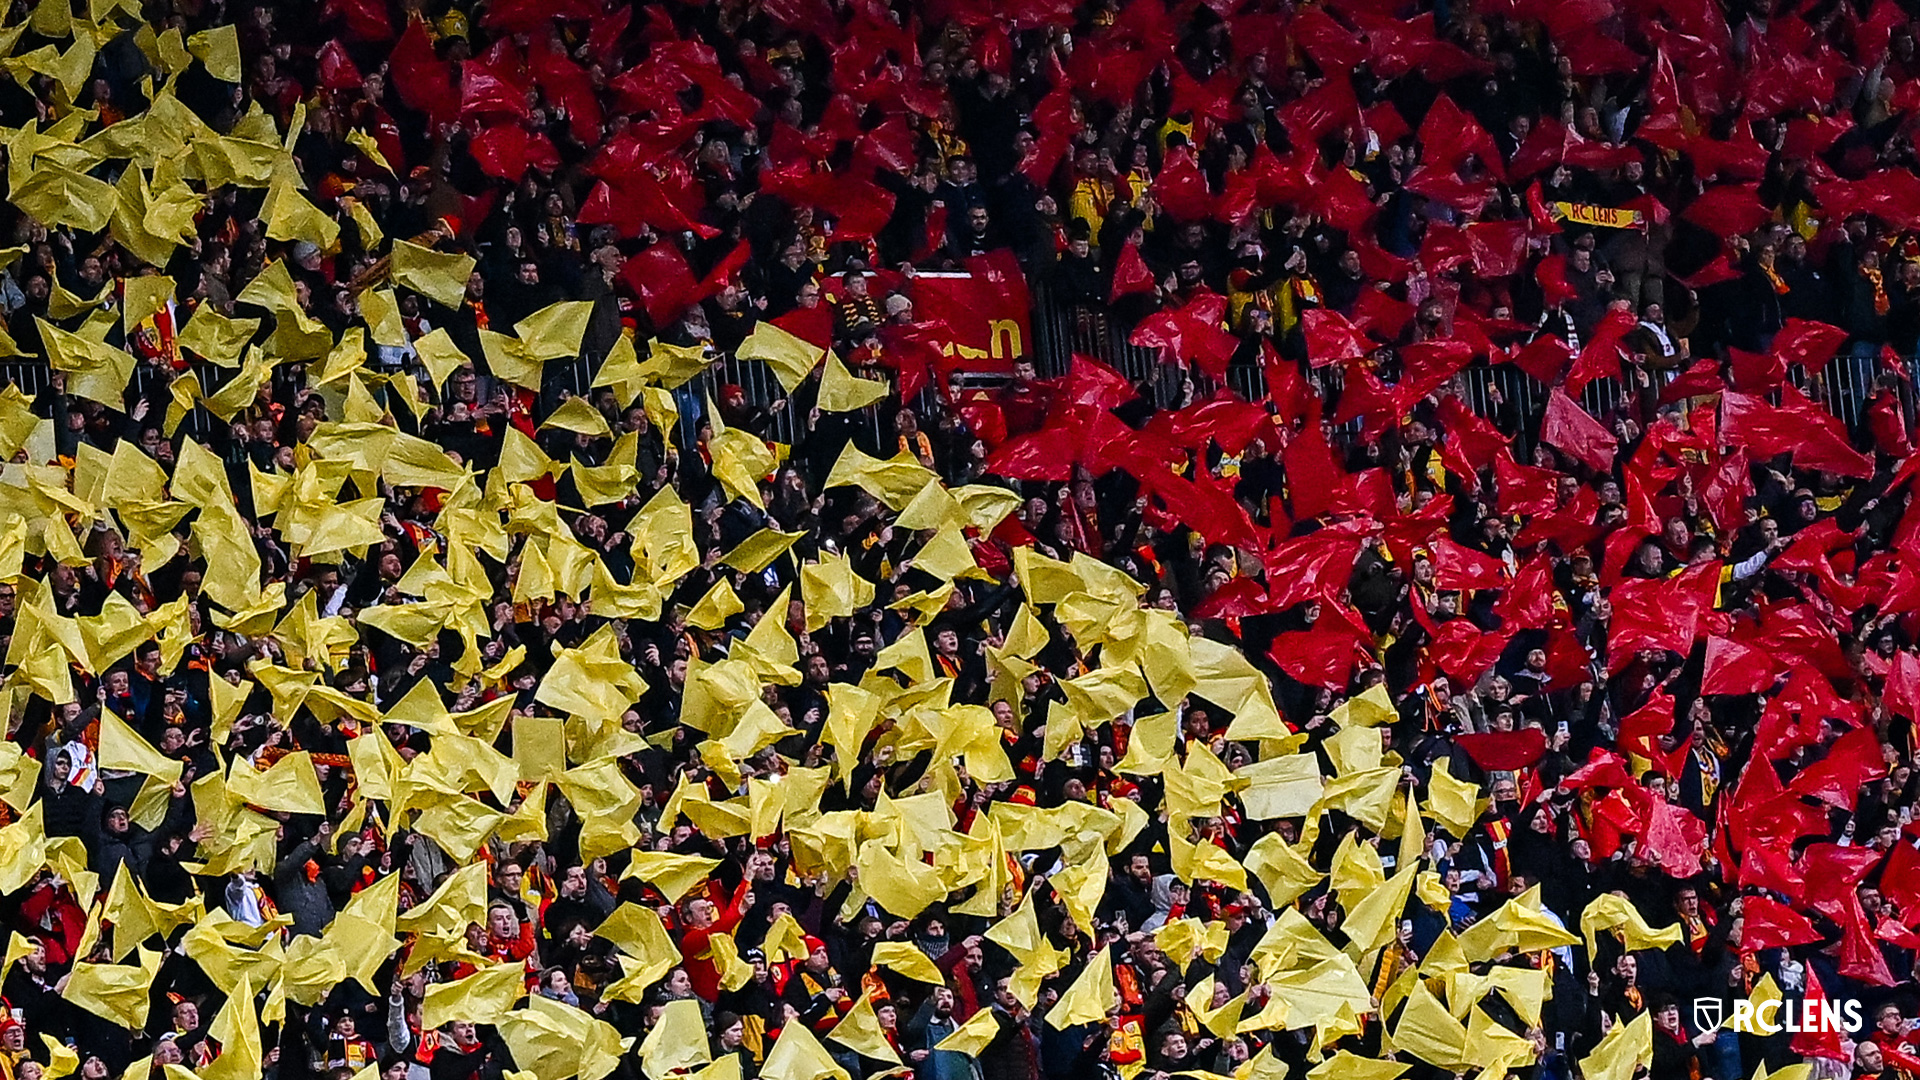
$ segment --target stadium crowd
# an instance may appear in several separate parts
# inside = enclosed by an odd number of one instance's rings
[[[857,1080],[892,1071],[923,1080],[1491,1077],[1677,1080],[1919,1076],[1920,464],[1909,433],[1920,328],[1920,68],[1912,7],[1890,0],[1326,0],[546,2],[43,0],[11,5],[0,34],[7,182],[0,488],[0,803],[0,1080],[151,1078]],[[1102,356],[969,357],[916,308],[917,274],[960,270],[1024,293]],[[1847,1003],[1857,1029],[1732,1030],[1718,1018],[1763,1001]]]

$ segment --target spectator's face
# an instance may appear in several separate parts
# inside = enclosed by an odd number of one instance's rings
[[[496,906],[489,910],[489,930],[495,937],[510,938],[517,936],[519,931],[518,920],[511,910],[503,906]]]

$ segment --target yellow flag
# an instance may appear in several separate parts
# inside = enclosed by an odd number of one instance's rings
[[[1580,1064],[1581,1074],[1590,1080],[1631,1080],[1638,1068],[1650,1065],[1653,1053],[1652,1013],[1643,1012],[1629,1022],[1617,1022]]]
[[[1596,933],[1601,930],[1614,930],[1620,934],[1627,950],[1663,949],[1681,941],[1681,927],[1677,924],[1655,931],[1648,925],[1629,899],[1612,893],[1602,893],[1594,898],[1582,913],[1580,924],[1590,955],[1596,951]]]
[[[137,966],[107,963],[75,962],[62,997],[66,1000],[122,1027],[137,1031],[144,1028],[148,1017],[152,984],[164,954],[140,948]]]
[[[852,1008],[840,1019],[829,1033],[828,1037],[865,1057],[900,1065],[902,1062],[886,1038],[875,1013],[869,994],[863,994]]]
[[[959,1052],[977,1057],[998,1036],[1000,1029],[994,1009],[981,1009],[935,1046],[934,1050]]]
[[[855,376],[834,353],[828,352],[822,373],[818,395],[818,407],[824,412],[853,412],[871,405],[885,398],[890,391],[886,383]]]
[[[945,985],[945,977],[927,954],[910,942],[881,942],[875,944],[871,962],[874,966],[885,967],[909,978],[935,985]]]
[[[1107,949],[1096,949],[1080,973],[1045,1016],[1046,1023],[1057,1029],[1064,1029],[1075,1025],[1104,1023],[1112,1009],[1118,1008],[1118,999],[1113,980],[1111,955]]]
[[[254,1002],[254,983],[243,973],[208,1030],[208,1036],[220,1046],[219,1056],[200,1071],[201,1080],[254,1080],[263,1073],[264,1052]]]
[[[187,52],[201,61],[208,74],[220,81],[239,84],[243,78],[241,54],[236,25],[228,24],[194,34],[187,39]]]
[[[1406,1064],[1363,1058],[1342,1049],[1305,1074],[1309,1080],[1394,1080],[1412,1067]]]
[[[515,325],[515,332],[528,358],[543,361],[578,356],[594,305],[592,301],[566,301],[549,305],[523,319]]]
[[[648,1077],[663,1080],[670,1075],[710,1063],[712,1059],[709,1047],[706,1028],[698,1000],[689,998],[669,1001],[662,1009],[658,1020],[642,1042],[639,1050],[643,1070]]]
[[[638,851],[633,853],[632,859],[623,877],[635,877],[654,885],[671,902],[676,902],[696,885],[702,883],[719,864],[719,860],[664,852]]]
[[[825,1080],[830,1077],[836,1080],[851,1080],[849,1074],[838,1066],[804,1023],[787,1023],[782,1025],[780,1033],[761,1070],[761,1076],[767,1080]]]
[[[1452,777],[1443,760],[1435,764],[1430,776],[1427,809],[1437,822],[1456,838],[1464,838],[1478,820],[1478,790],[1475,785]]]
[[[804,381],[825,354],[825,350],[770,322],[760,321],[735,352],[738,359],[760,359],[767,363],[788,393]]]
[[[444,253],[397,238],[392,243],[391,262],[394,279],[397,284],[415,291],[448,308],[459,308],[464,298],[468,280],[477,261],[467,255]]]
[[[763,570],[804,536],[804,532],[785,533],[775,529],[764,529],[743,541],[722,557],[722,563],[748,573],[757,573]]]
[[[478,1024],[496,1024],[526,993],[526,969],[522,962],[508,962],[489,966],[463,978],[429,987],[422,1004],[422,1028],[433,1029],[453,1020],[463,1020]]]
[[[556,428],[600,438],[612,438],[612,433],[604,416],[584,398],[572,395],[560,404],[540,426],[539,430]]]

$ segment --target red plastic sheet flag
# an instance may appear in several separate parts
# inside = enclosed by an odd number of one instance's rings
[[[1594,469],[1603,471],[1610,468],[1618,448],[1617,439],[1608,429],[1588,414],[1563,391],[1556,389],[1550,393],[1541,430],[1541,440]]]
[[[1154,292],[1155,283],[1152,273],[1141,256],[1137,245],[1129,240],[1122,248],[1114,266],[1114,275],[1109,302],[1116,302],[1123,296]]]
[[[1742,898],[1743,931],[1741,945],[1742,951],[1755,951],[1811,943],[1823,937],[1805,916],[1778,901],[1762,895],[1750,895]]]
[[[1788,317],[1773,342],[1772,353],[1788,363],[1798,363],[1814,374],[1821,372],[1848,336],[1846,330],[1821,322]]]
[[[1456,744],[1482,769],[1490,771],[1515,771],[1533,766],[1544,755],[1547,739],[1544,731],[1536,727],[1530,727],[1519,731],[1463,734],[1455,737]]]
[[[1376,348],[1375,343],[1358,327],[1337,311],[1321,308],[1313,308],[1302,314],[1301,321],[1310,365],[1317,368],[1365,357]]]
[[[1723,637],[1711,636],[1707,640],[1704,671],[1700,689],[1701,694],[1750,694],[1763,692],[1772,687],[1775,681],[1773,660],[1760,650]]]
[[[1814,798],[1831,806],[1852,810],[1864,785],[1887,775],[1887,768],[1878,736],[1873,729],[1862,727],[1842,735],[1829,747],[1826,757],[1801,771],[1786,787],[1789,792]]]

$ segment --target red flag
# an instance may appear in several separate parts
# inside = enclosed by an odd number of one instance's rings
[[[1597,746],[1590,749],[1587,763],[1561,779],[1559,786],[1570,791],[1593,787],[1623,788],[1631,785],[1633,781],[1626,769],[1626,760],[1615,752]]]
[[[380,0],[325,0],[321,13],[322,20],[338,18],[344,21],[349,39],[361,42],[384,42],[393,40],[394,35],[385,3]]]
[[[1864,785],[1887,775],[1887,768],[1878,737],[1872,728],[1856,728],[1840,737],[1829,747],[1826,757],[1803,770],[1786,786],[1789,792],[1812,797],[1831,806],[1852,810]]]
[[[1561,450],[1595,470],[1609,470],[1618,447],[1616,437],[1563,392],[1555,388],[1550,394],[1541,430],[1540,440]]]
[[[1530,727],[1518,731],[1462,734],[1455,737],[1455,742],[1481,768],[1490,771],[1514,771],[1532,766],[1544,755],[1547,741],[1545,732],[1537,727]]]
[[[1848,336],[1845,330],[1825,323],[1789,317],[1773,341],[1772,353],[1786,362],[1802,364],[1810,373],[1820,373]]]
[[[1741,950],[1747,952],[1805,944],[1820,940],[1822,936],[1805,916],[1794,911],[1786,905],[1763,895],[1748,895],[1741,899],[1743,922]]]
[[[1722,637],[1708,636],[1705,663],[1700,692],[1704,694],[1748,694],[1764,692],[1772,687],[1775,681],[1772,659],[1759,650]]]
[[[1115,263],[1113,283],[1110,292],[1109,303],[1117,302],[1123,296],[1153,292],[1155,287],[1153,275],[1141,257],[1136,244],[1129,240],[1123,247]]]
[[[1682,219],[1700,226],[1720,237],[1729,237],[1749,233],[1772,218],[1772,211],[1759,201],[1757,183],[1711,186],[1682,213]]]
[[[1342,627],[1326,630],[1317,628],[1278,634],[1268,654],[1288,674],[1306,685],[1327,687],[1336,691],[1344,691],[1350,680],[1353,667],[1363,656],[1371,660],[1349,629]]]
[[[1329,309],[1311,308],[1302,315],[1301,322],[1310,364],[1316,368],[1368,356],[1376,346],[1363,331],[1338,312]]]

